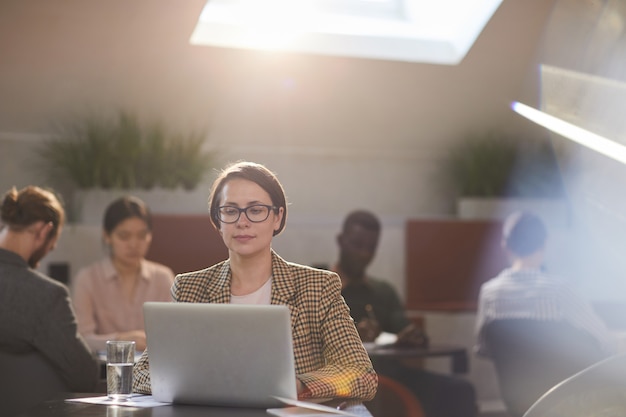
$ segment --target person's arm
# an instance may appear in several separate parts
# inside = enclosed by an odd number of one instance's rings
[[[151,394],[151,384],[148,349],[147,346],[140,358],[134,366],[133,371],[133,392],[145,394]],[[178,301],[177,289],[176,284],[172,284],[169,290],[169,299],[174,302]]]
[[[82,269],[76,276],[74,280],[72,299],[78,324],[78,330],[92,351],[101,351],[106,349],[106,340],[117,340],[118,333],[97,334],[96,314],[93,300],[95,295],[92,285],[92,278],[89,274],[89,269]]]
[[[319,312],[316,317],[320,320],[319,325],[319,334],[321,339],[324,364],[321,368],[297,375],[298,379],[304,384],[310,397],[347,397],[370,401],[376,393],[377,377],[367,353],[364,348],[348,309],[341,295],[341,284],[337,275],[333,274],[330,279],[326,279],[319,303]]]
[[[474,352],[478,355],[486,357],[489,355],[483,333],[483,329],[486,321],[485,310],[485,305],[486,301],[485,296],[485,284],[482,285],[479,291],[478,304],[476,317],[475,332],[475,339]]]
[[[71,390],[75,392],[93,392],[98,380],[100,368],[98,360],[92,355],[84,340],[77,331],[75,316],[72,309],[68,289],[61,286],[51,286],[45,297],[38,301],[43,303],[40,307],[42,311],[41,318],[33,332],[35,339],[33,343],[40,352],[51,361],[59,371],[62,378]]]
[[[406,317],[406,312],[402,304],[399,296],[391,284],[383,281],[372,281],[371,286],[380,302],[383,311],[375,311],[374,313],[380,322],[383,331],[385,332],[397,334],[406,328],[411,324],[410,320]]]
[[[151,394],[151,385],[149,365],[148,349],[146,348],[142,354],[140,358],[134,366],[133,371],[133,392],[144,394]]]
[[[396,344],[410,346],[424,346],[428,345],[428,339],[423,330],[411,322],[406,315],[406,312],[398,294],[391,284],[381,281],[372,281],[372,288],[380,302],[383,311],[379,311],[376,317],[380,317],[382,331],[396,334],[398,338]]]

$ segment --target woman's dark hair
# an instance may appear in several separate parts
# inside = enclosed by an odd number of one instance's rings
[[[151,213],[147,205],[139,198],[132,196],[124,196],[113,201],[106,209],[104,214],[103,227],[106,233],[109,234],[116,228],[118,224],[129,218],[136,217],[144,221],[151,232],[152,228],[152,218]]]
[[[53,225],[49,236],[57,236],[60,227],[65,223],[65,213],[62,205],[59,199],[52,191],[35,186],[27,186],[19,191],[14,187],[4,194],[0,211],[0,218],[4,224],[8,226],[10,230],[20,231],[39,221],[47,223],[51,222]]]
[[[278,229],[274,231],[273,235],[276,236],[284,230],[287,216],[287,206],[285,192],[276,175],[264,166],[253,162],[239,161],[224,168],[214,182],[209,197],[209,211],[212,223],[218,230],[220,227],[220,222],[218,214],[222,189],[228,181],[236,178],[243,179],[254,182],[269,194],[276,213],[278,213],[279,208],[283,207],[283,217],[280,225]]]
[[[532,254],[543,247],[547,238],[547,230],[542,220],[536,215],[530,212],[524,211],[519,211],[508,216],[504,224],[503,231],[503,246],[515,255],[523,257]]]

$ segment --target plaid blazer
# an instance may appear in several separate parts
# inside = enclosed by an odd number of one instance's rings
[[[307,388],[311,397],[344,397],[369,400],[374,397],[377,387],[377,377],[367,353],[364,348],[344,300],[341,295],[341,283],[337,273],[317,269],[284,261],[272,249],[272,275],[271,304],[287,305],[290,310],[295,363],[297,377]],[[206,269],[178,275],[172,287],[173,300],[180,302],[229,303],[231,295],[230,289],[231,279],[230,261],[226,260]],[[148,348],[146,349],[134,369],[134,391],[142,393],[151,393],[149,370]]]

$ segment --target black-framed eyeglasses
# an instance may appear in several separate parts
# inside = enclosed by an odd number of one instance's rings
[[[231,206],[222,206],[218,208],[218,216],[220,221],[227,224],[231,224],[236,222],[240,219],[241,213],[244,213],[250,222],[257,223],[265,221],[269,216],[271,210],[277,210],[277,207],[268,205],[258,204],[242,208]]]

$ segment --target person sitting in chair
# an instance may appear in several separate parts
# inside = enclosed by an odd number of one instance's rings
[[[522,417],[532,405],[555,385],[615,352],[616,343],[603,322],[594,312],[591,306],[563,279],[544,272],[543,264],[547,230],[541,219],[531,212],[517,212],[509,216],[504,223],[502,244],[512,260],[511,266],[492,279],[482,285],[480,290],[476,329],[476,352],[493,361],[502,397],[509,413],[516,417]]]
[[[152,240],[152,214],[146,203],[137,197],[127,195],[116,199],[107,206],[103,220],[103,238],[108,252],[105,258],[81,269],[75,277],[73,287],[73,300],[77,318],[79,331],[93,351],[105,351],[107,340],[124,340],[135,341],[137,351],[143,351],[146,346],[146,336],[144,328],[143,305],[145,301],[172,301],[170,290],[173,283],[174,275],[170,267],[145,259]]]
[[[429,342],[427,336],[409,320],[394,288],[387,282],[368,276],[366,270],[373,259],[378,245],[381,227],[379,219],[372,213],[364,210],[357,210],[348,214],[343,223],[342,232],[336,237],[339,248],[339,260],[331,269],[339,274],[342,284],[342,295],[350,308],[350,312],[357,325],[357,329],[364,342],[374,341],[381,332],[393,333],[397,335],[397,344],[412,345],[425,345]],[[475,390],[471,383],[461,377],[438,374],[418,368],[406,366],[397,360],[373,358],[372,362],[377,373],[388,376],[409,388],[420,401],[426,417],[474,417],[477,411]]]
[[[0,387],[2,391],[1,415],[6,416],[15,415],[60,392],[93,392],[98,381],[99,363],[89,350],[86,343],[77,331],[76,320],[71,304],[69,290],[65,285],[46,276],[36,270],[40,262],[55,246],[61,234],[65,218],[64,209],[54,193],[36,186],[27,186],[19,191],[14,187],[5,193],[0,202]]]
[[[609,332],[605,324],[595,313],[590,304],[579,295],[565,279],[546,273],[543,268],[547,233],[546,226],[538,216],[531,212],[521,211],[512,214],[505,220],[503,228],[502,245],[511,259],[511,266],[503,271],[496,277],[484,283],[480,287],[476,328],[477,342],[475,349],[479,355],[489,356],[490,354],[484,340],[484,329],[490,322],[500,319],[522,318],[546,321],[564,321],[584,330],[594,337],[607,356],[616,352],[616,340]]]

